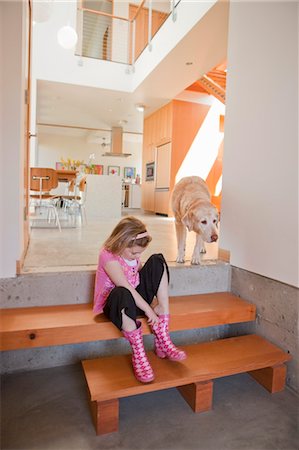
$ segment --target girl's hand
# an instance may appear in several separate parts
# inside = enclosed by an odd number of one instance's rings
[[[145,313],[148,318],[148,323],[151,325],[153,325],[159,322],[159,318],[154,311],[150,308],[148,312],[147,310],[146,313]]]

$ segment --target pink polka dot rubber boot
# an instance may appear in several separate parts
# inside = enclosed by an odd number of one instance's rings
[[[173,361],[180,361],[186,359],[187,355],[183,350],[179,350],[172,342],[169,334],[169,314],[165,315],[159,315],[159,322],[153,325],[152,329],[155,335],[155,352],[158,357],[163,358],[167,358]]]
[[[141,322],[137,320],[137,329],[129,332],[123,331],[123,334],[128,341],[130,342],[132,350],[132,363],[135,376],[137,380],[143,383],[147,383],[154,380],[154,373],[147,358],[143,343],[143,338],[142,333]]]

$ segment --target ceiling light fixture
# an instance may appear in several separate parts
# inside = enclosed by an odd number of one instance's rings
[[[57,33],[57,38],[59,45],[65,49],[72,49],[76,45],[78,40],[78,36],[74,28],[68,25],[66,26],[62,26]]]
[[[142,104],[136,104],[135,106],[137,111],[140,112],[144,112],[145,108],[146,107]]]

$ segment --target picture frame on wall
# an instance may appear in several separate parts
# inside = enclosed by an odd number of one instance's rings
[[[124,178],[127,179],[125,178],[135,179],[136,175],[136,168],[134,167],[124,167]]]
[[[95,164],[93,167],[94,171],[93,169],[93,173],[99,175],[103,175],[104,173],[104,166],[102,165]]]
[[[114,175],[119,176],[120,174],[120,166],[108,166],[108,175]]]

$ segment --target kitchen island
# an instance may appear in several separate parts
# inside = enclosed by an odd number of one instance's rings
[[[98,175],[88,174],[86,180],[87,184],[85,210],[86,208],[86,214],[87,220],[91,219],[106,218],[121,218],[122,186],[122,181],[120,176],[108,175]]]

